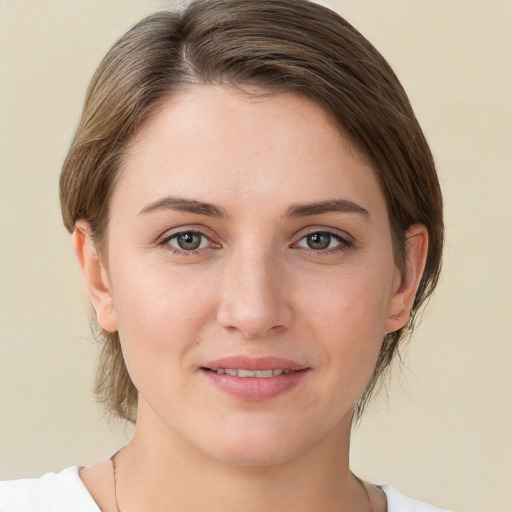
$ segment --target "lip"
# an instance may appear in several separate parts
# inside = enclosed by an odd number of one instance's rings
[[[217,388],[231,396],[242,400],[256,402],[270,399],[292,389],[298,385],[309,372],[310,368],[291,360],[272,356],[253,358],[245,356],[231,356],[206,363],[200,367],[201,373]],[[217,369],[243,369],[257,371],[276,369],[289,370],[289,373],[268,377],[241,377],[225,374],[217,374]]]
[[[201,367],[216,371],[218,369],[223,368],[244,369],[256,371],[261,370],[280,369],[296,371],[307,369],[307,367],[292,360],[273,356],[257,357],[249,357],[240,355],[227,357],[206,363]]]

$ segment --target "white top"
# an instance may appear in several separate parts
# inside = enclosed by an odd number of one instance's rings
[[[78,475],[81,466],[72,466],[59,473],[48,473],[38,478],[13,480],[0,482],[0,512],[101,512],[99,508]],[[442,510],[407,497],[403,495],[389,485],[383,485],[379,487],[386,493],[388,504],[388,512],[443,512]]]

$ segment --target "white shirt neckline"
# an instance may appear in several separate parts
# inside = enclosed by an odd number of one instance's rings
[[[5,512],[70,512],[102,512],[78,474],[82,466],[71,466],[58,473],[48,473],[38,478],[30,478],[0,482],[0,511]],[[388,512],[443,512],[442,510],[407,497],[388,484],[379,485],[386,495],[388,503]]]

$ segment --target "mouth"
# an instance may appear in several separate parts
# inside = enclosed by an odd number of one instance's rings
[[[229,375],[242,378],[266,378],[289,374],[295,371],[300,371],[302,370],[279,369],[257,370],[244,369],[224,368],[219,368],[215,370],[208,368],[203,368],[204,370],[208,370],[216,373],[220,375]]]
[[[217,360],[204,365],[199,368],[213,386],[234,398],[241,400],[254,402],[266,400],[282,394],[296,387],[310,372],[311,368],[291,360],[274,357],[251,358],[243,356],[235,356]]]
[[[202,366],[204,369],[213,371],[222,374],[235,375],[241,377],[269,377],[275,375],[278,376],[285,373],[307,369],[309,367],[292,360],[274,356],[252,357],[241,355],[237,355],[223,358],[208,362]],[[272,371],[272,375],[269,372]]]

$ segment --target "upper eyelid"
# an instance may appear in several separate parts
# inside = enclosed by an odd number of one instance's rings
[[[214,249],[221,248],[220,244],[215,242],[208,236],[199,230],[189,229],[179,229],[160,237],[156,242],[159,247],[163,247],[167,250],[171,251],[175,254],[184,256],[186,255],[190,256],[195,255]],[[205,247],[187,250],[174,246],[170,241],[177,238],[182,233],[193,233],[204,237],[208,242],[208,246]]]
[[[177,236],[184,233],[193,233],[198,234],[204,237],[210,241],[212,241],[212,236],[207,233],[205,233],[204,228],[188,227],[180,227],[172,229],[166,231],[161,235],[157,239],[157,243],[164,243]]]
[[[340,229],[322,226],[315,227],[305,228],[299,231],[294,238],[296,242],[312,234],[317,233],[328,233],[331,235],[336,236],[344,240],[355,241],[354,237],[349,233],[345,231]]]

